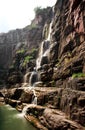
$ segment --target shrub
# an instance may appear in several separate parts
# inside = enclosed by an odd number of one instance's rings
[[[25,52],[25,50],[23,49],[18,50],[16,53],[19,54],[24,54]]]
[[[36,29],[37,27],[38,26],[34,23],[32,23],[29,27],[29,29]]]
[[[35,49],[34,47],[31,52],[34,53],[37,51],[36,47]]]
[[[72,76],[72,78],[76,78],[85,77],[85,73],[74,73]]]
[[[26,56],[24,61],[27,62],[28,62],[34,57],[30,56]]]
[[[31,56],[26,56],[24,60],[23,65],[24,66],[32,59],[34,58]]]
[[[39,7],[35,7],[34,10],[35,14],[37,15],[42,11],[41,6],[37,6]]]

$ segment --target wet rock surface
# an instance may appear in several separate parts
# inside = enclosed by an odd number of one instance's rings
[[[6,103],[12,105],[10,106],[16,107],[20,112],[25,106],[29,106],[28,107],[26,110],[26,118],[28,115],[29,119],[28,117],[29,120],[31,115],[38,119],[38,123],[39,121],[45,127],[49,129],[55,129],[59,128],[60,129],[64,129],[65,126],[65,129],[69,128],[73,130],[73,129],[75,130],[76,129],[83,130],[83,127],[85,123],[85,102],[85,93],[81,91],[73,90],[72,90],[69,88],[65,88],[44,87],[37,87],[36,86],[35,91],[37,98],[37,105],[35,104],[31,104],[33,100],[34,94],[32,88],[31,89],[29,88],[11,89],[9,90],[8,91],[5,97],[5,101]],[[20,91],[21,93],[17,99],[15,98],[16,96]],[[76,122],[80,124],[78,127],[76,124]],[[75,122],[70,121],[70,119],[74,120]],[[65,115],[62,115],[62,111],[65,112],[63,114]],[[61,111],[57,111],[60,110],[61,110]],[[31,122],[35,119],[32,120]],[[52,118],[52,122],[51,120]],[[31,105],[28,105],[29,104]],[[53,124],[50,124],[51,123]]]
[[[63,129],[78,130],[84,130],[83,127],[78,124],[74,122],[69,120],[64,113],[58,110],[48,108],[34,105],[33,107],[33,105],[29,105],[28,107],[26,116],[25,116],[27,120],[35,124],[39,124],[35,126],[37,126],[37,128],[39,128],[41,130],[41,129],[43,130],[47,129],[45,130],[51,130],[51,129],[53,130],[58,129],[63,130]],[[37,116],[38,120],[36,118]],[[43,125],[44,127],[41,126]]]

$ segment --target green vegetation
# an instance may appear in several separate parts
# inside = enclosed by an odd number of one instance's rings
[[[26,66],[31,60],[35,59],[37,54],[38,50],[37,48],[33,48],[28,52],[27,48],[21,47],[20,49],[16,51],[15,61],[14,62],[14,66],[17,68],[21,67],[19,66],[25,67],[26,67]],[[10,67],[13,68],[14,68],[14,67]]]
[[[35,7],[34,10],[34,11],[37,16],[42,10],[41,6],[37,6],[39,7]]]
[[[30,56],[26,56],[24,61],[27,62],[28,62],[34,57]]]
[[[24,50],[23,48],[19,50],[15,53],[20,54],[20,53],[23,54],[25,53],[25,48]]]
[[[50,10],[51,12],[51,7],[43,8],[40,6],[38,6],[34,8],[34,11],[36,16],[41,15],[45,14],[44,15],[45,17],[46,13],[47,15]]]
[[[76,78],[85,77],[85,73],[74,73],[72,76],[72,78]]]
[[[32,54],[36,52],[38,50],[35,48],[33,48],[31,52],[32,52]]]
[[[23,66],[24,66],[32,59],[34,58],[31,56],[26,56],[24,59]]]
[[[37,25],[33,23],[29,26],[29,29],[36,29],[37,27]]]

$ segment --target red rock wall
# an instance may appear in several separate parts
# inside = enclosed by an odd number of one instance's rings
[[[53,74],[52,80],[55,81],[56,87],[62,87],[64,90],[60,98],[60,109],[70,116],[71,119],[75,120],[84,126],[85,122],[85,102],[84,104],[85,99],[84,94],[85,96],[85,0],[58,0],[54,8],[54,17],[52,29],[52,37],[51,42],[52,46],[57,45],[57,48],[52,48],[50,56],[51,61],[55,62],[54,63]],[[74,73],[77,77],[73,77]]]
[[[51,56],[51,60],[55,57],[55,61],[57,58],[60,65],[58,67],[58,73],[56,72],[58,76],[58,79],[63,77],[64,78],[65,78],[73,74],[74,73],[80,72],[84,73],[85,71],[85,0],[58,0],[55,6],[54,11],[55,14],[53,22],[53,26],[51,43],[54,44],[56,42],[58,45],[56,51],[54,47],[53,52],[55,52],[55,53],[52,57],[52,53]],[[58,50],[58,55],[57,53]],[[56,79],[56,76],[55,77]]]

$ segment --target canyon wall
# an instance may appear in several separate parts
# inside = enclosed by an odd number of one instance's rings
[[[57,79],[61,78],[62,80],[66,78],[66,77],[70,77],[73,73],[85,73],[85,5],[85,1],[83,0],[78,1],[76,0],[68,0],[70,1],[64,0],[65,1],[59,0],[61,1],[58,1],[54,9],[55,13],[54,21],[53,22],[52,39],[52,43],[53,45],[56,41],[57,47],[57,56],[55,51],[55,53],[53,56],[55,55],[55,58],[58,59],[58,66],[57,66],[59,71],[58,71],[54,74],[54,78]],[[55,59],[52,56],[51,54],[51,59]],[[55,50],[53,50],[54,53]],[[57,77],[55,76],[56,75],[57,75]]]
[[[40,120],[39,121],[46,129],[43,130],[52,130],[59,129],[63,130],[67,129],[76,130],[85,130],[85,0],[58,0],[53,8],[53,14],[51,11],[50,16],[45,14],[47,19],[43,24],[39,23],[42,18],[39,15],[39,21],[33,20],[32,25],[35,23],[39,22],[37,27],[41,30],[38,35],[38,30],[34,29],[27,32],[26,35],[28,37],[28,41],[26,41],[26,45],[29,49],[24,53],[19,47],[15,54],[14,58],[13,67],[9,71],[7,79],[7,83],[10,84],[10,88],[16,87],[17,82],[18,84],[18,89],[12,89],[14,90],[9,89],[9,90],[5,98],[7,103],[16,106],[18,105],[19,108],[23,109],[24,103],[32,103],[33,96],[35,96],[33,92],[35,91],[37,99],[37,105],[31,106],[27,109],[28,119],[30,115],[32,115]],[[35,82],[37,87],[33,87],[34,91],[31,90],[29,84],[30,75],[34,73],[34,78],[38,73],[40,77],[40,83]],[[23,88],[20,78],[20,73],[24,74],[28,77],[25,83],[27,83],[27,90]],[[38,49],[36,57],[34,51],[29,51],[33,48]],[[38,63],[40,64],[38,69],[36,62],[39,57]],[[66,115],[64,120],[63,117],[61,110]],[[21,35],[22,41],[25,42],[26,38],[22,38]],[[38,87],[42,81],[41,88]],[[25,63],[25,68],[21,65]],[[36,106],[38,105],[45,106],[45,107]],[[77,125],[79,124],[82,126],[81,128]],[[20,104],[16,101],[19,100]],[[72,119],[75,122],[71,122]],[[33,35],[31,36],[31,31]],[[50,37],[48,37],[50,32]],[[4,33],[1,37],[5,35]],[[27,58],[29,60],[26,62]],[[28,42],[29,40],[30,38],[30,42]],[[78,124],[74,123],[77,122]],[[18,82],[17,81],[18,78]]]

